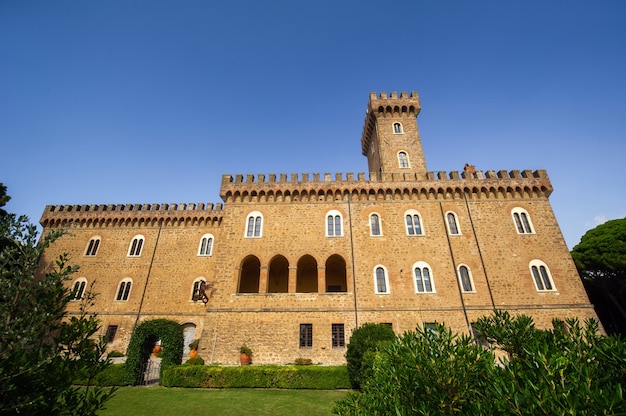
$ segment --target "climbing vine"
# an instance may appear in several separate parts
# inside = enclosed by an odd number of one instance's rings
[[[130,341],[127,353],[126,368],[126,384],[135,385],[141,384],[142,378],[142,366],[148,359],[156,342],[160,339],[163,350],[161,356],[161,373],[166,366],[181,365],[184,344],[183,333],[183,327],[175,321],[164,319],[156,319],[146,321],[139,325],[134,331]]]

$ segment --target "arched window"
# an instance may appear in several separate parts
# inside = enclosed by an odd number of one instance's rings
[[[342,224],[343,222],[342,215],[339,211],[335,210],[330,210],[326,215],[326,236],[343,236],[343,229]]]
[[[125,278],[120,282],[117,293],[116,300],[119,301],[126,301],[128,300],[132,285],[132,279],[129,278]]]
[[[413,264],[413,271],[415,287],[416,293],[433,293],[435,292],[433,279],[432,278],[431,267],[426,263],[421,261]]]
[[[407,153],[403,151],[399,151],[401,152],[398,152],[398,157],[399,167],[402,168],[408,168],[410,167]]]
[[[206,296],[206,280],[202,277],[198,277],[200,278],[195,279],[193,283],[192,289],[191,300],[195,302],[199,301],[203,301]],[[207,299],[208,301],[208,296]]]
[[[403,133],[403,129],[401,123],[397,122],[393,124],[393,128],[394,134],[399,134]]]
[[[414,210],[410,210],[405,213],[405,217],[406,231],[407,235],[411,236],[416,235],[422,235],[422,227],[419,212]]]
[[[85,252],[85,256],[95,256],[99,247],[101,239],[99,236],[95,236],[90,239]]]
[[[389,288],[388,277],[387,272],[384,266],[379,265],[374,268],[374,273],[375,293],[380,294],[390,294]]]
[[[460,284],[461,282],[461,287],[463,292],[475,292],[472,275],[468,267],[464,265],[460,265],[458,269]]]
[[[198,251],[198,256],[211,256],[212,254],[212,250],[214,238],[212,234],[206,234],[201,237],[199,246]]]
[[[527,211],[521,208],[517,207],[512,210],[511,212],[516,229],[518,234],[534,234],[534,231],[530,217]]]
[[[75,281],[71,292],[71,297],[69,298],[73,301],[81,300],[82,299],[84,295],[87,282],[86,278],[82,277],[80,277]]]
[[[461,233],[456,214],[452,212],[448,212],[447,214],[446,212],[446,224],[450,235],[460,235]]]
[[[550,272],[546,264],[539,260],[532,260],[529,265],[531,272],[537,291],[556,291]]]
[[[246,222],[247,223],[246,230],[246,237],[257,238],[262,236],[262,229],[263,217],[261,213],[257,211],[255,211],[248,214]]]
[[[145,238],[143,235],[138,235],[133,238],[129,247],[128,256],[131,257],[140,257]]]
[[[374,213],[370,215],[370,234],[373,236],[378,236],[382,235],[382,233],[379,214]]]

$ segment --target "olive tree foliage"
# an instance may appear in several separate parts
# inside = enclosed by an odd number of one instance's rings
[[[362,381],[370,377],[372,368],[372,362],[376,352],[383,342],[391,341],[395,339],[395,334],[391,328],[385,324],[367,323],[354,330],[349,342],[346,352],[347,368],[350,381],[353,388],[357,389],[361,388]]]
[[[351,392],[343,400],[336,403],[333,412],[340,415],[584,415],[614,415],[626,413],[624,390],[626,386],[626,346],[619,337],[598,335],[598,323],[589,320],[582,325],[576,320],[554,321],[552,330],[541,330],[536,328],[531,318],[524,316],[513,317],[507,312],[495,311],[493,315],[479,319],[475,324],[481,338],[481,343],[465,334],[455,334],[440,324],[435,329],[409,331],[383,346],[374,356],[372,377],[363,383],[362,392]]]
[[[69,264],[67,256],[61,255],[45,274],[39,274],[40,260],[44,251],[57,239],[63,235],[64,231],[53,231],[39,239],[36,227],[28,222],[28,218],[0,211],[0,414],[57,415],[93,415],[113,393],[114,389],[104,390],[98,387],[88,386],[84,388],[72,387],[72,381],[77,378],[91,380],[110,363],[102,359],[106,346],[103,340],[96,337],[99,329],[99,322],[96,316],[87,312],[93,301],[93,294],[86,295],[77,314],[69,315],[65,309],[73,294],[64,284],[78,268]],[[5,187],[0,184],[0,207],[8,200]]]
[[[626,218],[608,221],[588,231],[574,248],[571,253],[584,285],[590,298],[607,333],[619,333],[626,336]]]

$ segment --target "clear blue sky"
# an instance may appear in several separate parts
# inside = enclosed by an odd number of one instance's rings
[[[360,152],[360,135],[370,91],[418,91],[423,105],[418,120],[429,171],[461,170],[466,161],[482,170],[547,169],[555,190],[550,199],[570,249],[586,231],[605,220],[626,216],[625,156],[626,145],[626,1],[424,1],[193,1],[31,1],[5,0],[0,3],[0,177],[12,199],[6,209],[38,221],[46,205],[63,204],[218,202],[221,174],[316,172],[366,172],[367,160]]]

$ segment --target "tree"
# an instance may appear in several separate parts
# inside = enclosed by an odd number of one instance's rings
[[[607,333],[619,333],[626,336],[626,218],[608,221],[588,231],[581,239],[580,243],[574,247],[571,253],[584,285],[590,298]]]
[[[28,217],[2,212],[0,214],[0,320],[0,414],[57,415],[93,415],[113,393],[115,389],[105,390],[89,386],[82,388],[72,387],[72,380],[79,378],[91,380],[110,363],[102,359],[106,345],[104,340],[94,337],[100,328],[97,316],[87,312],[93,301],[93,293],[87,294],[81,304],[80,312],[75,316],[68,316],[66,307],[73,294],[64,284],[78,268],[70,265],[66,255],[59,256],[54,265],[48,266],[46,274],[40,274],[40,259],[44,251],[57,239],[63,235],[65,231],[54,231],[42,237],[39,242],[36,227],[28,222]],[[0,201],[7,202],[6,188],[0,183]]]

